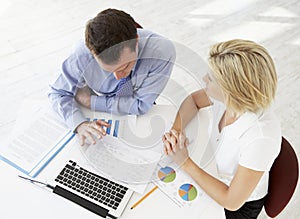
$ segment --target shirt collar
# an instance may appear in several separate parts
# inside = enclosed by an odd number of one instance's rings
[[[236,133],[236,138],[240,138],[245,132],[255,124],[259,117],[261,113],[245,112],[245,113],[241,115],[239,119],[234,122],[230,128],[233,129],[234,129],[234,133]]]
[[[138,40],[138,46],[136,46],[136,60],[135,64],[132,69],[131,72],[132,75],[136,74],[135,73],[135,69],[137,65],[138,60],[139,62],[140,56],[139,51],[140,53],[139,44],[139,36],[137,40]]]

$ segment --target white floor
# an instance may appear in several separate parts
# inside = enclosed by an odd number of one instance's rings
[[[0,85],[2,89],[0,119],[0,137],[1,141],[9,135],[15,123],[18,110],[23,99],[29,97],[46,97],[47,86],[55,76],[61,62],[69,53],[72,45],[79,39],[83,37],[83,32],[86,21],[94,16],[100,11],[109,7],[121,9],[127,11],[145,28],[159,33],[173,40],[176,44],[179,52],[178,57],[179,62],[173,73],[171,82],[189,92],[195,88],[193,75],[202,73],[201,60],[206,58],[210,45],[216,42],[236,38],[249,39],[260,43],[268,49],[275,61],[277,67],[279,82],[278,93],[274,107],[281,121],[283,134],[293,145],[299,156],[300,150],[300,140],[299,136],[300,124],[300,78],[299,74],[300,64],[300,0],[245,0],[241,1],[233,0],[162,0],[158,1],[144,0],[130,0],[126,1],[118,0],[105,1],[89,0],[26,0],[0,0]],[[300,195],[298,190],[286,209],[278,218],[300,218]],[[260,218],[265,218],[263,213]],[[178,97],[182,100],[183,96]]]

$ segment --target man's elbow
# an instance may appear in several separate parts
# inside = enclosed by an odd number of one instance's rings
[[[143,115],[147,113],[150,109],[151,108],[139,107],[137,110],[136,116],[137,115]]]
[[[149,104],[141,102],[137,105],[136,109],[135,109],[133,114],[138,115],[143,115],[145,114],[150,110],[153,105],[154,104]]]

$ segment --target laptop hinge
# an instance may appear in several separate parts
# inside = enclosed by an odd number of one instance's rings
[[[81,206],[91,211],[96,214],[105,218],[108,216],[108,210],[98,205],[83,198],[59,186],[55,186],[54,190],[53,191],[54,193],[59,195]]]

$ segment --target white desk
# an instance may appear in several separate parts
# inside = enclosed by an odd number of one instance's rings
[[[0,186],[0,217],[3,219],[17,219],[22,218],[29,219],[76,218],[82,218],[86,219],[101,218],[97,215],[61,197],[54,194],[46,189],[41,188],[25,181],[16,176],[20,173],[15,169],[5,163],[0,161],[0,171],[1,175]],[[175,204],[160,190],[157,190],[153,193],[139,205],[135,209],[131,210],[130,208],[141,196],[135,192],[120,219],[139,219],[168,218],[177,219],[181,209]],[[223,208],[210,199],[204,203],[205,207],[199,214],[199,218],[213,218],[220,219],[225,218]],[[64,153],[68,151],[68,146],[54,159],[59,159],[59,156],[65,156]],[[147,188],[147,192],[154,186],[150,183]],[[169,115],[174,117],[174,112]],[[200,117],[205,113],[200,113]],[[203,126],[206,120],[203,120]],[[49,165],[53,162],[52,160]]]

